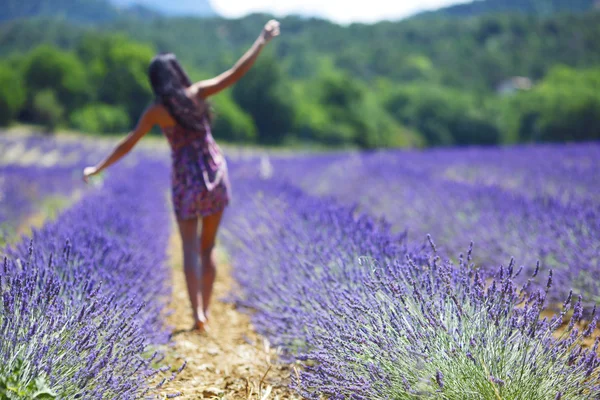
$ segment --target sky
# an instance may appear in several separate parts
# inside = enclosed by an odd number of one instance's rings
[[[252,12],[265,12],[279,17],[290,14],[296,14],[322,17],[341,24],[356,22],[370,23],[382,20],[397,20],[423,10],[434,9],[466,1],[456,0],[210,0],[211,4],[217,13],[225,17],[236,18]]]

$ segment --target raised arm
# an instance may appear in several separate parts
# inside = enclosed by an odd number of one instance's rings
[[[275,20],[270,20],[265,26],[263,30],[250,49],[237,61],[233,67],[218,76],[211,79],[205,80],[195,83],[192,87],[193,93],[204,98],[217,93],[230,86],[236,82],[251,68],[262,49],[272,38],[279,35],[279,23]]]
[[[97,174],[115,163],[131,151],[131,150],[142,137],[151,130],[154,125],[158,122],[160,111],[157,105],[152,105],[146,109],[140,118],[137,125],[134,130],[129,133],[125,138],[121,139],[111,153],[103,160],[94,166],[90,166],[85,168],[83,173],[85,182],[87,182],[89,177]]]

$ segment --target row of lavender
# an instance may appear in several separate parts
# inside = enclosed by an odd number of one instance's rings
[[[275,344],[284,348],[288,357],[305,361],[295,386],[304,397],[318,399],[324,395],[334,399],[406,399],[429,398],[454,399],[592,399],[600,392],[598,341],[588,351],[581,345],[594,331],[596,319],[580,331],[577,324],[584,312],[581,300],[570,296],[565,300],[562,314],[549,321],[540,317],[552,292],[552,273],[545,268],[528,275],[512,263],[500,268],[481,270],[473,262],[473,254],[469,248],[454,262],[442,259],[432,243],[415,248],[404,235],[393,235],[386,224],[328,199],[312,197],[290,184],[275,178],[269,180],[259,179],[258,163],[241,162],[232,164],[232,178],[235,185],[235,204],[226,214],[224,238],[241,288],[235,301],[252,310],[254,326]],[[564,334],[556,337],[570,310],[574,313]],[[517,281],[527,282],[520,287]]]
[[[168,341],[168,330],[163,321],[169,294],[170,273],[166,265],[166,246],[168,242],[169,212],[164,195],[168,180],[168,167],[164,161],[141,157],[135,166],[129,166],[123,163],[115,168],[101,190],[91,191],[73,206],[27,238],[2,250],[7,256],[0,271],[0,351],[0,398],[117,399],[138,399],[148,391],[148,378],[158,371],[154,367],[157,360],[149,351],[154,346]]]
[[[49,196],[68,196],[75,190],[82,187],[81,170],[95,154],[93,146],[86,146],[80,142],[69,142],[59,141],[54,138],[37,135],[23,136],[0,136],[0,243],[6,242],[15,232],[16,228],[42,204]]]
[[[32,215],[49,197],[58,196],[69,196],[77,187],[82,185],[81,178],[72,176],[74,170],[80,171],[82,167],[62,167],[46,168],[34,166],[26,167],[12,165],[8,166],[0,166],[0,244],[15,236],[17,229],[27,217]]]
[[[311,194],[332,196],[346,204],[358,204],[365,212],[384,217],[393,224],[395,230],[406,230],[411,243],[422,242],[427,234],[434,236],[442,254],[453,257],[470,241],[474,241],[478,256],[475,261],[484,267],[494,267],[513,257],[527,267],[526,272],[531,273],[538,260],[545,268],[554,268],[557,290],[551,301],[558,302],[572,289],[587,299],[589,305],[600,302],[600,281],[594,278],[600,274],[600,142],[575,145],[553,145],[487,149],[444,149],[415,152],[394,151],[353,154],[347,153],[299,158],[281,158],[273,161],[274,176],[288,179]]]

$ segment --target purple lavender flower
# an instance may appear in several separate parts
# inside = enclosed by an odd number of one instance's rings
[[[78,202],[41,228],[34,230],[31,238],[25,238],[3,250],[7,257],[3,264],[0,282],[0,360],[13,360],[19,355],[26,355],[23,360],[26,366],[19,378],[24,385],[38,378],[46,378],[51,386],[59,392],[61,398],[137,398],[147,388],[146,373],[152,369],[150,362],[144,355],[150,345],[166,343],[169,335],[161,318],[168,302],[170,270],[166,265],[166,246],[168,242],[170,214],[162,193],[168,185],[168,169],[163,161],[154,161],[142,158],[136,166],[118,166],[101,191],[90,191],[82,202]]]
[[[277,174],[267,182],[253,177],[252,160],[231,164],[231,173],[240,203],[225,216],[223,238],[231,257],[235,277],[242,289],[235,299],[239,305],[252,309],[254,326],[276,346],[281,346],[284,358],[306,363],[293,385],[304,398],[366,398],[433,397],[440,388],[438,373],[448,398],[463,398],[465,389],[496,399],[495,390],[520,393],[523,398],[534,398],[540,385],[574,396],[583,384],[589,390],[598,383],[587,380],[588,358],[598,358],[577,345],[579,332],[560,340],[554,338],[555,324],[539,319],[545,305],[564,301],[568,292],[554,289],[553,282],[573,284],[562,266],[554,263],[552,276],[544,262],[566,252],[549,251],[550,256],[537,262],[546,247],[535,236],[563,230],[551,220],[562,220],[575,209],[569,200],[554,202],[532,196],[524,190],[513,196],[506,188],[491,187],[479,188],[445,180],[436,166],[419,157],[391,152],[351,157],[339,155],[273,160]],[[458,241],[468,241],[471,234],[483,244],[455,266],[450,257],[460,252]],[[388,215],[402,234],[395,235],[389,225],[360,212],[345,201],[355,201],[359,192],[362,209]],[[532,243],[533,256],[523,251],[509,255],[525,243]],[[329,194],[336,199],[314,197],[300,189]],[[468,382],[458,376],[456,371],[469,371]],[[552,277],[543,283],[538,276],[540,270]],[[501,271],[493,266],[511,260]],[[460,212],[464,222],[451,219]],[[516,260],[526,266],[515,271]],[[332,176],[337,184],[327,186]],[[522,233],[518,228],[522,223],[527,226]],[[578,256],[568,252],[574,261]]]
[[[439,386],[439,387],[443,389],[444,385],[443,379],[443,375],[439,369],[436,373],[436,381]]]

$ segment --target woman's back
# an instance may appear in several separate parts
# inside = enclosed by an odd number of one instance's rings
[[[226,163],[222,151],[213,138],[209,118],[209,108],[205,101],[194,101],[195,109],[191,109],[182,105],[177,105],[174,111],[178,118],[173,118],[175,125],[163,126],[162,130],[170,145],[173,165],[172,176],[174,187],[176,184],[187,191],[196,190],[212,190],[220,184],[226,173]],[[187,126],[183,125],[182,120],[184,120]],[[168,110],[170,115],[172,110]]]
[[[161,126],[162,131],[168,140],[172,150],[175,153],[187,145],[204,145],[212,140],[214,142],[211,131],[208,106],[206,102],[196,100],[191,104],[172,104],[172,107],[163,106],[163,110],[169,116],[168,123]]]

